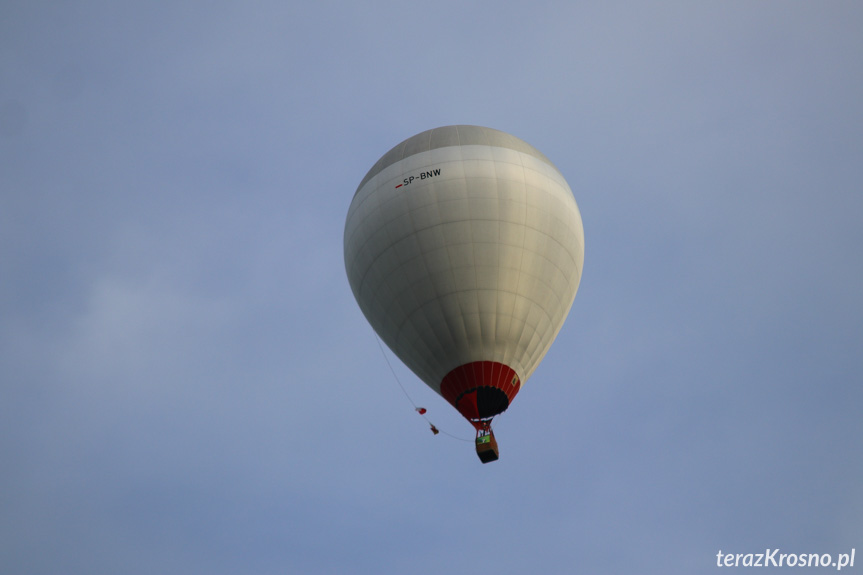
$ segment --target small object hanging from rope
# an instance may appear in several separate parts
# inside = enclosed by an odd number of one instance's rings
[[[429,423],[431,431],[434,435],[438,435],[439,431],[426,417],[426,421]],[[425,408],[421,407],[415,407],[415,409],[420,415],[424,415],[427,411]]]

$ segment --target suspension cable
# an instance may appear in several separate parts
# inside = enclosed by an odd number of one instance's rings
[[[459,437],[438,428],[433,424],[425,414],[420,411],[421,408],[415,403],[401,382],[386,354],[382,343],[376,332],[375,337],[382,354],[395,380],[401,389],[403,393],[414,409],[433,429],[437,429],[439,432],[452,438],[464,442],[473,443],[474,441]]]

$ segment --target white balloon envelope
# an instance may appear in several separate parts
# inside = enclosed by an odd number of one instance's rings
[[[471,422],[483,437],[488,431],[491,418],[505,410],[542,360],[563,324],[577,293],[583,265],[584,240],[581,216],[571,190],[561,173],[540,151],[514,136],[489,128],[459,125],[431,129],[407,139],[387,152],[362,179],[349,208],[343,239],[347,277],[359,306],[378,335],[411,370]]]

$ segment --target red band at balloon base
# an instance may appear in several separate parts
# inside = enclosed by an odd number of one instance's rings
[[[491,361],[478,361],[462,365],[450,371],[443,379],[440,387],[442,396],[451,404],[467,419],[473,423],[490,418],[506,410],[520,389],[521,383],[515,371],[502,363]]]

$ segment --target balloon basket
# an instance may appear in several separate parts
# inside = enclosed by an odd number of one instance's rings
[[[499,458],[499,452],[497,442],[491,429],[480,429],[477,431],[476,444],[476,451],[479,458],[483,464],[498,460]]]

